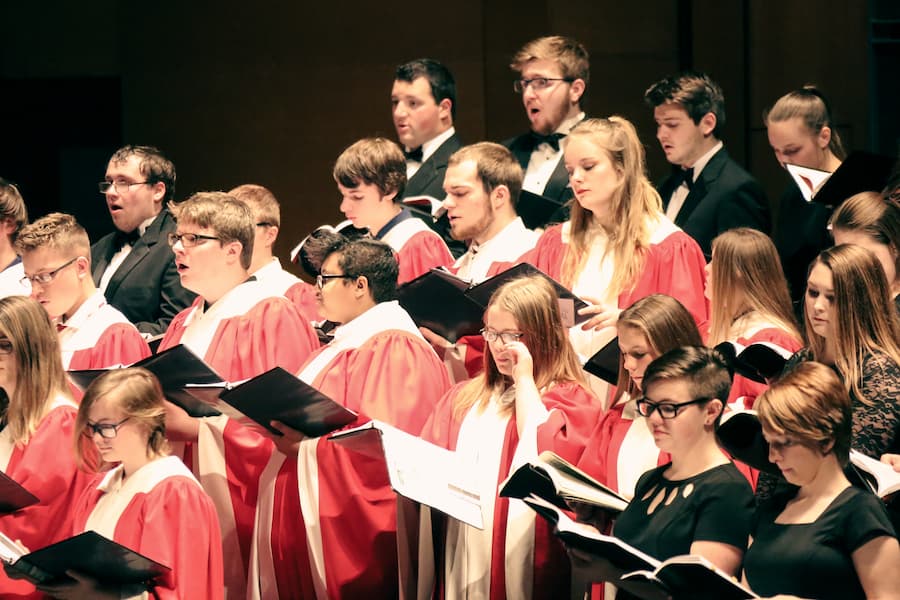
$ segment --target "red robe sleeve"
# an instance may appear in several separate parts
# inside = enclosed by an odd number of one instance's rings
[[[202,297],[197,297],[190,306],[178,313],[172,320],[167,328],[158,348],[158,352],[175,346],[179,344],[186,328],[185,324],[188,317],[195,308],[202,304],[203,300]]]
[[[77,469],[73,447],[76,410],[71,406],[62,406],[54,409],[41,421],[35,433],[24,447],[17,447],[13,453],[5,473],[40,499],[39,503],[11,514],[0,516],[0,530],[11,539],[20,541],[31,550],[35,550],[67,538],[72,528],[71,508],[82,492],[91,482],[94,476]],[[26,581],[8,579],[0,569],[0,597],[10,597],[15,593],[34,593],[34,587]]]
[[[547,450],[554,452],[564,459],[574,464],[579,460],[592,432],[602,413],[600,403],[592,393],[581,385],[572,382],[568,382],[553,386],[542,395],[542,400],[546,408],[551,411],[548,420],[537,428],[537,448],[539,452]]]
[[[69,366],[70,370],[102,369],[120,365],[130,365],[149,356],[151,352],[147,343],[136,328],[129,323],[116,323],[111,325],[102,333],[95,346],[89,349],[74,352]]]
[[[708,304],[704,296],[705,280],[705,259],[699,246],[691,237],[680,230],[668,235],[661,243],[652,245],[648,252],[643,272],[635,287],[619,296],[619,308],[627,308],[637,300],[655,293],[665,294],[673,297],[683,304],[692,315],[701,331],[705,331],[708,318]]]
[[[318,339],[309,322],[304,320],[294,306],[285,297],[271,297],[260,302],[244,315],[223,320],[219,325],[204,359],[212,368],[228,380],[235,381],[253,377],[278,366],[295,374],[312,352],[319,347]]]
[[[287,289],[284,294],[287,299],[291,301],[298,310],[303,318],[308,321],[321,321],[323,317],[320,312],[315,287],[303,281],[299,281]]]
[[[413,235],[396,254],[399,265],[398,285],[405,283],[427,272],[432,268],[439,267],[450,267],[454,261],[450,252],[443,240],[436,234],[428,229]]]
[[[523,255],[519,262],[526,262],[536,267],[557,281],[561,283],[562,265],[565,249],[562,239],[562,225],[558,224],[549,228],[540,236],[535,247]]]

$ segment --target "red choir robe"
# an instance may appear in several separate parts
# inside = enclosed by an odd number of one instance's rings
[[[132,364],[150,355],[150,349],[138,330],[120,311],[107,303],[103,293],[98,290],[87,299],[64,324],[58,325],[64,370],[75,370],[99,369]]]
[[[705,278],[705,259],[700,248],[694,240],[661,215],[659,222],[653,225],[650,245],[640,277],[632,288],[621,293],[618,297],[618,307],[624,309],[643,297],[656,293],[666,294],[680,301],[690,313],[703,331],[708,318],[707,300],[704,296]],[[529,262],[558,281],[562,278],[562,264],[567,245],[563,237],[563,229],[566,224],[549,227],[541,237],[533,251],[522,257],[522,262]]]
[[[192,305],[177,315],[170,324],[160,346],[161,350],[183,343],[206,362],[224,379],[233,382],[253,377],[277,366],[294,373],[319,344],[318,339],[308,321],[302,318],[294,306],[283,296],[275,295],[258,281],[248,281],[237,286],[204,311],[204,300],[198,297]],[[218,510],[228,597],[244,597],[256,502],[256,486],[244,488],[244,479],[238,476],[225,476],[226,454],[222,447],[207,447],[206,461],[193,454],[194,448],[187,450],[188,461]],[[240,469],[241,459],[231,459],[227,468]],[[226,417],[215,417],[224,422]]]
[[[497,599],[567,597],[570,586],[569,561],[564,548],[547,524],[522,502],[496,496],[498,486],[514,470],[543,451],[552,451],[574,464],[581,456],[590,432],[600,415],[600,405],[591,392],[579,384],[569,382],[554,385],[541,393],[546,413],[527,425],[520,440],[515,420],[510,415],[486,416],[491,408],[480,414],[476,407],[470,408],[462,419],[453,414],[453,404],[465,383],[456,385],[442,400],[421,433],[423,439],[473,458],[475,469],[484,468],[483,476],[494,497],[490,501],[482,494],[486,534],[448,518],[448,534],[453,538],[437,555],[447,553],[445,564],[436,567],[443,572],[446,589],[437,591],[439,596],[456,597],[465,592],[468,596]],[[479,552],[479,547],[463,548],[467,540],[480,536],[483,556],[466,557],[467,552]],[[514,401],[514,390],[510,389],[499,399],[491,399],[495,405],[507,401]],[[478,421],[494,419],[493,434],[479,427]],[[466,427],[477,427],[466,434],[466,447],[459,444]],[[492,456],[485,461],[485,451]],[[492,511],[486,508],[493,501]],[[486,540],[490,549],[483,547]]]
[[[422,220],[410,215],[409,218],[400,221],[381,237],[382,241],[388,244],[396,254],[399,266],[398,285],[410,281],[436,267],[448,267],[454,263],[452,255],[441,237],[427,226]]]
[[[0,469],[40,499],[39,503],[10,514],[0,516],[0,530],[12,540],[19,540],[30,550],[36,550],[66,538],[72,527],[71,507],[92,479],[92,475],[79,470],[76,464],[73,446],[77,408],[74,402],[62,395],[53,401],[52,407],[40,422],[37,429],[25,445],[13,446],[8,428],[0,433]],[[11,580],[0,569],[0,598],[40,598],[33,585],[23,580]]]
[[[276,257],[252,274],[268,289],[277,295],[283,295],[293,303],[303,318],[309,321],[319,321],[323,319],[319,311],[316,290],[314,286],[305,282],[282,268],[280,260]]]
[[[202,470],[223,472],[227,464],[229,480],[242,481],[242,494],[259,495],[249,580],[248,598],[289,598],[392,597],[397,591],[396,498],[382,463],[334,444],[323,437],[303,440],[298,457],[286,457],[275,450],[271,441],[229,419],[203,419],[199,444]],[[378,305],[336,330],[333,341],[313,354],[300,372],[300,378],[360,415],[354,426],[375,418],[417,435],[442,393],[450,386],[444,368],[405,311],[394,301]],[[217,455],[208,456],[206,448],[224,448],[224,461],[214,465]]]
[[[164,600],[220,599],[224,598],[222,551],[215,506],[191,473],[178,457],[170,456],[153,460],[123,480],[121,466],[99,475],[90,487],[85,489],[73,510],[73,535],[92,530],[170,568],[170,572],[155,582],[149,592],[151,597]]]

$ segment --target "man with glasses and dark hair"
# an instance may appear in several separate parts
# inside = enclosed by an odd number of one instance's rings
[[[96,287],[90,275],[90,245],[87,233],[70,214],[51,213],[22,228],[16,240],[16,248],[21,256],[24,269],[23,280],[31,284],[31,296],[43,306],[59,332],[63,368],[67,370],[99,369],[131,364],[150,355],[150,349],[138,330],[120,311],[108,304],[103,294]]]
[[[566,135],[577,124],[586,118],[581,104],[589,81],[589,56],[585,47],[574,39],[558,36],[548,36],[530,41],[516,53],[510,66],[520,77],[513,82],[513,90],[520,95],[532,130],[504,142],[516,157],[524,171],[523,190],[545,197],[562,205],[569,201],[573,196],[563,159]],[[553,221],[564,220],[567,215],[564,210],[551,217]]]
[[[400,199],[424,196],[440,200],[444,198],[443,183],[448,159],[462,144],[455,131],[454,122],[456,111],[456,87],[454,77],[447,67],[433,59],[423,58],[408,62],[397,67],[391,93],[392,116],[398,139],[405,155],[407,183]],[[465,251],[465,245],[453,239],[449,233],[449,223],[444,215],[435,222],[430,216],[431,211],[426,209],[426,214],[420,216],[439,233],[456,257]]]
[[[165,206],[174,199],[175,167],[160,151],[153,147],[129,145],[117,150],[110,159],[104,179],[99,185],[99,190],[104,196],[116,231],[100,239],[91,248],[93,280],[106,297],[108,302],[117,308],[148,337],[164,333],[171,319],[190,304],[195,296],[182,287],[174,264],[172,251],[166,242],[166,235],[175,229],[174,219]]]
[[[644,94],[645,103],[652,108],[657,128],[657,137],[669,163],[676,167],[676,171],[657,185],[666,215],[677,225],[697,241],[709,261],[711,255],[711,242],[719,233],[738,227],[748,227],[768,233],[770,229],[768,203],[760,184],[729,156],[721,140],[725,121],[724,95],[720,86],[703,73],[686,73],[662,79],[649,87]]]
[[[199,295],[193,304],[174,317],[160,345],[161,351],[182,343],[228,381],[241,381],[279,367],[295,374],[319,343],[313,329],[287,298],[249,274],[256,228],[253,213],[246,204],[222,192],[200,192],[172,208],[177,220],[177,229],[167,235],[174,252],[176,268],[184,287]],[[216,504],[222,533],[227,597],[244,597],[256,498],[242,494],[227,484],[228,475],[236,469],[243,473],[252,468],[250,455],[236,456],[223,451],[221,447],[202,444],[202,438],[193,467],[199,480]],[[180,441],[197,441],[201,431],[214,431],[221,435],[227,430],[239,437],[266,441],[237,422],[222,416],[194,420],[180,409],[170,405],[166,432]]]

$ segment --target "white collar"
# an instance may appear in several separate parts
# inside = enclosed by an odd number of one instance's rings
[[[422,149],[422,163],[428,160],[429,157],[446,141],[455,134],[455,128],[451,125],[447,130],[428,141],[423,143],[421,147]]]
[[[691,167],[693,170],[693,181],[696,182],[701,172],[716,153],[723,148],[723,142],[721,140],[706,153],[697,160]]]

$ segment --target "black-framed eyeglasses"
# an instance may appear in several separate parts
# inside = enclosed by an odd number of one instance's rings
[[[322,290],[325,284],[328,280],[335,279],[354,279],[356,276],[345,274],[318,274],[316,277],[316,285],[319,290]]]
[[[523,93],[530,85],[534,91],[540,91],[553,86],[554,82],[561,81],[571,83],[575,81],[573,78],[553,78],[537,77],[539,78],[513,80],[513,88],[516,93]]]
[[[108,181],[104,181],[98,182],[98,189],[101,194],[106,194],[112,186],[117,193],[121,194],[129,190],[132,186],[141,185],[150,185],[156,182],[149,180],[145,181],[137,182],[132,182],[118,181],[114,182]]]
[[[167,237],[169,246],[173,246],[179,242],[180,242],[184,248],[189,248],[197,246],[211,240],[220,240],[220,238],[216,236],[205,235],[201,234],[187,233],[181,234],[170,232]]]
[[[0,355],[7,355],[12,354],[14,347],[12,342],[8,339],[4,338],[0,338]]]
[[[518,332],[513,332],[505,331],[501,332],[486,328],[482,328],[480,332],[483,338],[488,342],[495,342],[499,339],[504,344],[509,344],[520,340],[525,334]]]
[[[80,258],[82,258],[80,255],[71,259],[62,265],[50,271],[36,274],[23,276],[20,280],[21,285],[25,285],[29,282],[34,283],[38,283],[42,285],[46,285],[52,282],[61,271],[72,264]]]
[[[95,434],[99,434],[103,439],[114,439],[117,435],[119,428],[131,417],[127,417],[117,423],[95,423],[87,422],[82,432],[85,437],[92,438]]]
[[[636,401],[637,412],[642,416],[648,418],[653,414],[653,412],[658,410],[661,418],[666,419],[672,419],[678,416],[682,408],[690,405],[703,403],[709,401],[710,398],[701,397],[690,401],[679,403],[669,403],[671,402],[655,403],[650,401],[646,398],[642,398]]]

